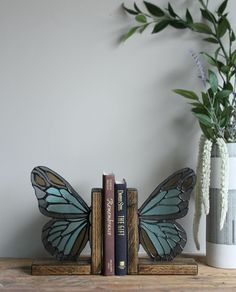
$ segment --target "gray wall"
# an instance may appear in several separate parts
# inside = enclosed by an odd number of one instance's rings
[[[198,52],[205,46],[196,35],[180,31],[168,30],[164,33],[152,36],[148,33],[136,36],[123,45],[119,43],[120,37],[132,23],[132,19],[123,13],[120,7],[122,1],[95,0],[0,0],[0,125],[1,129],[0,158],[0,220],[0,256],[15,256],[20,257],[45,255],[40,238],[42,225],[48,220],[38,210],[37,203],[30,181],[30,172],[35,165],[45,165],[60,173],[76,188],[86,201],[90,203],[90,191],[92,187],[101,186],[101,175],[103,171],[113,171],[118,178],[126,178],[129,186],[138,188],[140,205],[162,179],[174,171],[185,166],[196,167],[198,141],[200,133],[197,123],[190,112],[190,108],[186,102],[171,91],[174,87],[201,90],[196,68],[188,50],[192,48]],[[192,196],[189,215],[181,221],[188,233],[188,241],[185,252],[195,252],[192,236],[193,198]],[[180,1],[174,4],[181,10],[187,3],[192,11],[196,10],[196,1]],[[201,230],[202,253],[204,251],[204,225],[202,221]],[[236,3],[231,2],[231,10],[236,9]],[[126,1],[126,5],[131,5],[134,1]],[[154,3],[166,4],[165,0]]]

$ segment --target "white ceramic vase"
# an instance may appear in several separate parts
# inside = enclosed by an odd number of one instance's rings
[[[225,222],[222,230],[220,230],[221,199],[220,192],[221,170],[221,159],[219,153],[218,146],[213,144],[211,159],[211,171],[210,194],[210,211],[207,217],[206,232],[206,261],[208,265],[220,268],[236,268],[236,143],[229,143],[227,146],[229,154],[229,182],[228,205],[228,210]]]

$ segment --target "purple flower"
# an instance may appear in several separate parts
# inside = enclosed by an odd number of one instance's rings
[[[199,77],[200,78],[202,82],[204,87],[206,87],[206,76],[205,69],[201,60],[200,59],[199,55],[191,49],[189,49],[189,52],[193,58],[196,64],[198,69]]]

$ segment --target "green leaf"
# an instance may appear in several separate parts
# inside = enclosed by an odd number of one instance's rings
[[[234,58],[232,57],[236,55],[236,48],[231,54],[231,58]]]
[[[230,36],[230,41],[233,42],[235,41],[236,37],[235,38],[235,34],[232,30]]]
[[[221,90],[223,91],[219,91],[216,95],[216,98],[220,99],[223,98],[229,97],[229,95],[233,92],[230,90]]]
[[[177,29],[184,29],[188,27],[181,21],[177,20],[176,20],[171,20],[170,23],[171,26]]]
[[[231,60],[232,64],[236,65],[236,50],[234,50],[234,51],[231,55]]]
[[[198,96],[193,92],[191,91],[179,89],[175,89],[177,90],[174,90],[174,92],[186,98],[194,100],[199,100]]]
[[[132,15],[136,15],[139,13],[135,11],[126,7],[125,6],[123,2],[122,6],[125,11]]]
[[[140,14],[136,16],[135,19],[136,21],[142,23],[146,23],[147,21],[146,17],[145,16],[145,15]]]
[[[222,17],[219,22],[217,29],[217,34],[218,38],[222,38],[225,34],[228,28],[229,28],[228,23],[228,21],[223,17]]]
[[[169,24],[169,20],[163,20],[161,21],[155,25],[153,31],[152,30],[153,35],[155,33],[157,33],[165,29]]]
[[[146,24],[140,27],[139,32],[142,33],[143,33],[144,30],[148,27],[149,23]]]
[[[195,23],[191,24],[192,29],[197,32],[199,33],[212,34],[212,30],[211,29],[207,24],[201,23]]]
[[[203,133],[206,137],[206,138],[210,140],[214,140],[215,138],[214,131],[210,128],[206,127],[204,124],[200,123],[199,124],[201,129]]]
[[[214,98],[213,106],[213,110],[215,114],[215,115],[217,118],[220,114],[221,113],[220,100],[216,98]]]
[[[161,17],[165,15],[164,11],[162,9],[155,5],[146,1],[144,1],[144,3],[148,11],[148,12],[157,17]]]
[[[193,23],[193,19],[191,14],[189,10],[187,8],[186,13],[186,19],[188,23]]]
[[[222,15],[226,8],[228,3],[228,0],[225,0],[219,7],[217,11],[218,15]]]
[[[224,68],[224,64],[220,61],[217,61],[218,66],[217,66],[219,69],[220,71],[223,66]]]
[[[207,20],[213,23],[216,23],[216,20],[214,14],[207,10],[201,9],[200,8],[202,16],[202,17]]]
[[[123,37],[123,41],[125,41],[129,38],[136,32],[139,27],[133,27],[127,32],[129,33],[126,33]]]
[[[209,70],[208,73],[209,77],[209,81],[211,88],[214,94],[215,92],[216,94],[218,87],[218,79],[216,75],[213,71]]]
[[[192,107],[196,106],[194,107],[204,108],[204,106],[199,102],[191,102],[190,104]]]
[[[230,68],[231,67],[227,66],[224,65],[220,67],[220,71],[225,74],[228,74],[229,70],[230,72]]]
[[[137,12],[138,13],[142,13],[140,9],[138,7],[134,1],[134,8]]]
[[[206,114],[207,116],[207,112],[205,108],[203,107],[195,107],[194,109],[193,107],[191,111],[195,114],[204,114],[205,115]]]
[[[199,122],[208,127],[212,127],[212,122],[210,118],[205,114],[197,113],[193,113],[197,118],[199,121]]]
[[[171,16],[175,18],[177,15],[174,11],[170,3],[168,3],[168,9],[170,16]]]
[[[200,103],[200,104],[194,107],[194,109],[193,107],[191,111],[194,113],[202,114],[206,115],[209,115],[209,113],[205,106],[206,105],[204,105]]]
[[[233,108],[230,105],[229,107],[225,107],[225,108],[221,114],[220,126],[223,127],[225,127],[227,124],[231,116]]]
[[[228,30],[231,31],[231,25],[228,19],[226,18],[228,17],[224,17]]]
[[[217,50],[216,48],[215,54],[215,58],[217,61],[219,53],[221,49],[221,48],[220,46]]]
[[[230,90],[231,92],[235,89],[233,89],[233,85],[229,82],[224,85],[224,90]]]
[[[208,94],[212,100],[214,98],[214,94],[211,88],[209,88],[207,92],[208,92]]]
[[[210,103],[208,94],[203,92],[202,93],[202,100],[204,105],[208,107]]]
[[[217,60],[216,60],[211,56],[208,54],[204,52],[200,53],[203,54],[209,64],[213,66],[217,66],[218,64],[217,65]]]
[[[220,119],[220,123],[219,121],[221,127],[225,127],[228,121],[228,117],[225,115]]]
[[[211,43],[218,44],[218,43],[217,39],[213,38],[204,38],[203,40]]]

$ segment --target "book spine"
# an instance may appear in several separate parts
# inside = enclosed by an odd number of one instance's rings
[[[127,197],[126,182],[124,181],[120,183],[115,184],[115,274],[118,275],[126,275],[127,273]]]
[[[115,179],[113,174],[109,174],[107,175],[103,175],[103,200],[104,222],[104,231],[103,238],[104,236],[103,249],[103,274],[106,276],[110,276],[115,274],[115,255],[114,244],[115,246],[114,239],[114,187]]]

